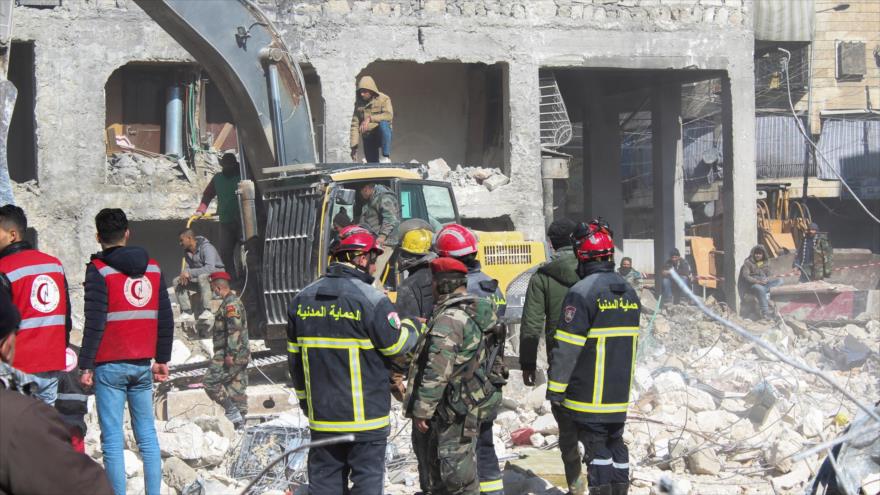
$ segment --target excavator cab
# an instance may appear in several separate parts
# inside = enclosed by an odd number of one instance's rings
[[[248,246],[248,273],[260,273],[253,285],[260,286],[266,325],[266,343],[274,350],[285,349],[286,310],[293,296],[323,273],[329,260],[328,248],[335,233],[332,219],[344,210],[351,221],[356,220],[362,204],[356,190],[367,181],[383,184],[398,195],[401,219],[422,218],[437,230],[447,223],[461,222],[452,189],[449,183],[426,180],[414,164],[319,164],[302,70],[269,18],[250,0],[134,0],[149,16],[196,59],[229,105],[241,147],[242,180],[238,187],[244,240]],[[503,291],[519,273],[546,259],[543,242],[528,242],[517,232],[480,233],[480,258],[485,272],[498,280]],[[391,259],[388,270],[380,275],[392,299],[400,278]]]

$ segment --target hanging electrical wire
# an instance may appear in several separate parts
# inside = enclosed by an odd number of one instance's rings
[[[788,56],[783,58],[783,72],[785,76],[789,107],[798,124],[798,129],[806,141],[823,161],[826,167],[833,172],[851,195],[867,214],[872,219],[880,225],[880,219],[874,215],[855,193],[841,175],[828,161],[824,154],[816,145],[807,133],[794,108],[791,96],[791,90],[789,80],[788,62],[791,56],[790,52],[782,48],[777,48]]]

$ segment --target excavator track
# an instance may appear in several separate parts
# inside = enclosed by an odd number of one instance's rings
[[[211,359],[199,362],[180,365],[170,367],[170,372],[169,379],[162,384],[169,387],[184,388],[191,383],[199,382],[206,373],[211,363]],[[287,360],[286,356],[273,353],[270,349],[256,352],[251,354],[251,360],[248,365],[248,369],[274,367],[286,364]]]

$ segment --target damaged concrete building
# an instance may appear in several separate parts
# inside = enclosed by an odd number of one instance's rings
[[[349,161],[348,132],[357,76],[370,74],[395,101],[395,161],[445,159],[447,163],[498,168],[511,179],[507,185],[458,197],[463,217],[522,231],[530,238],[542,239],[546,218],[538,206],[546,186],[555,189],[555,215],[576,218],[602,216],[612,223],[620,240],[635,237],[655,239],[646,257],[658,266],[672,247],[684,248],[685,203],[682,171],[682,94],[709,80],[720,107],[724,147],[720,209],[724,211],[724,272],[731,295],[737,266],[755,242],[754,96],[752,6],[749,0],[333,0],[321,1],[259,0],[258,4],[274,21],[303,65],[319,147],[325,163]],[[138,155],[112,158],[117,130],[157,154],[175,154],[164,135],[169,86],[187,92],[186,81],[199,78],[196,62],[130,0],[21,1],[14,10],[13,59],[9,77],[34,88],[21,94],[25,115],[13,128],[22,136],[10,161],[17,202],[27,210],[41,248],[62,257],[72,281],[82,280],[84,263],[95,249],[92,220],[100,207],[123,207],[135,222],[133,242],[147,246],[171,272],[179,259],[175,236],[197,205],[206,173],[197,167],[191,183],[172,160],[160,167]],[[576,135],[563,151],[573,155],[568,179],[542,182],[541,85],[548,78],[558,84]],[[654,130],[650,142],[650,207],[637,223],[627,220],[621,163],[621,129],[635,117]],[[219,149],[236,147],[225,102],[207,86],[200,135]],[[187,127],[191,117],[177,117]]]

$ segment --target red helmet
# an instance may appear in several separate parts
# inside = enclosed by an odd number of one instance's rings
[[[607,223],[600,219],[593,219],[589,223],[583,222],[577,227],[572,235],[572,241],[576,256],[581,261],[586,261],[609,256],[613,256],[614,252],[613,234]]]
[[[438,254],[443,257],[462,257],[477,252],[477,238],[470,230],[465,227],[458,224],[451,224],[442,228],[435,238],[435,249]]]
[[[370,231],[358,225],[351,225],[342,229],[339,233],[339,239],[332,244],[330,248],[331,253],[335,255],[344,252],[353,252],[357,251],[366,253],[374,250],[380,254],[384,251],[377,244],[376,239]]]

